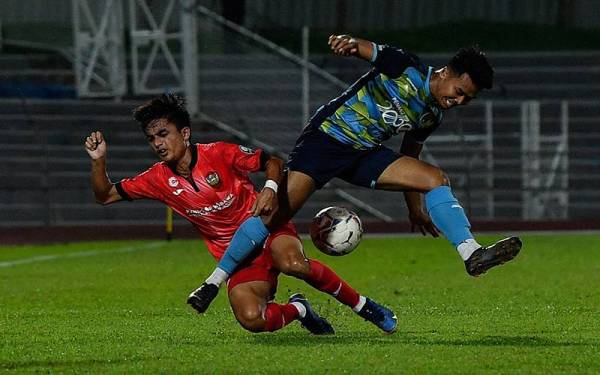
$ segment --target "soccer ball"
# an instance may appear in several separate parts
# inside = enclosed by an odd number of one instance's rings
[[[347,254],[351,252],[356,248],[360,241],[363,233],[362,223],[357,214],[343,207],[327,207],[316,214],[312,221],[310,228],[310,233],[312,241],[319,250],[328,255],[339,256]]]

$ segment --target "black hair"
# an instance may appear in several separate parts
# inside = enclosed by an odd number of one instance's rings
[[[459,75],[466,73],[468,74],[474,84],[480,89],[491,89],[493,85],[493,70],[484,54],[478,45],[474,45],[461,48],[448,63],[449,68]]]
[[[143,132],[154,121],[160,119],[165,119],[172,123],[180,130],[186,127],[191,127],[191,123],[190,116],[185,106],[185,102],[184,98],[172,93],[168,93],[157,97],[134,109],[133,114],[134,119],[141,125]]]

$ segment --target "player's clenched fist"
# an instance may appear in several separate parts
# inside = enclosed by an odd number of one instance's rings
[[[348,35],[331,35],[329,38],[328,43],[331,49],[334,53],[338,55],[345,56],[356,55],[358,52],[358,41],[354,38]]]
[[[105,157],[106,153],[106,143],[103,136],[101,132],[95,131],[88,136],[85,141],[85,148],[88,153],[93,160],[96,160]]]

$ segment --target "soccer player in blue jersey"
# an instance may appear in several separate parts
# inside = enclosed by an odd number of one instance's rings
[[[409,212],[412,227],[436,237],[441,233],[452,243],[463,260],[469,275],[479,276],[491,268],[513,259],[520,251],[522,244],[518,237],[509,237],[489,246],[481,246],[470,232],[470,224],[460,204],[453,194],[446,174],[439,168],[419,160],[423,144],[430,134],[440,126],[444,111],[456,106],[469,104],[482,89],[491,89],[493,82],[493,71],[484,53],[476,46],[460,49],[445,67],[438,69],[424,65],[417,56],[403,50],[344,35],[331,35],[329,45],[335,54],[343,56],[355,56],[371,62],[374,67],[335,99],[318,109],[299,138],[288,160],[288,176],[280,190],[279,209],[269,217],[251,217],[241,225],[215,271],[190,297],[196,310],[203,313],[217,293],[219,285],[228,278],[240,261],[263,242],[270,232],[292,217],[302,206],[314,191],[321,188],[332,178],[337,177],[356,185],[373,189],[403,191]],[[399,154],[380,144],[391,137],[403,133],[403,141]]]

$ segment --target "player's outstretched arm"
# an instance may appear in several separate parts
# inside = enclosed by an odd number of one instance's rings
[[[331,35],[329,38],[328,43],[333,53],[342,56],[355,56],[370,61],[372,61],[375,45],[370,41],[357,38],[347,35]]]
[[[276,211],[278,207],[277,192],[278,187],[283,177],[283,171],[284,161],[277,157],[269,155],[268,159],[264,163],[263,168],[265,172],[266,181],[265,185],[259,194],[251,209],[253,216],[267,216]]]
[[[116,189],[114,185],[110,180],[106,171],[106,155],[107,149],[106,142],[101,132],[95,131],[90,134],[86,139],[85,144],[85,148],[92,161],[91,180],[92,186],[97,203],[104,204],[109,204],[121,200],[122,198]]]

